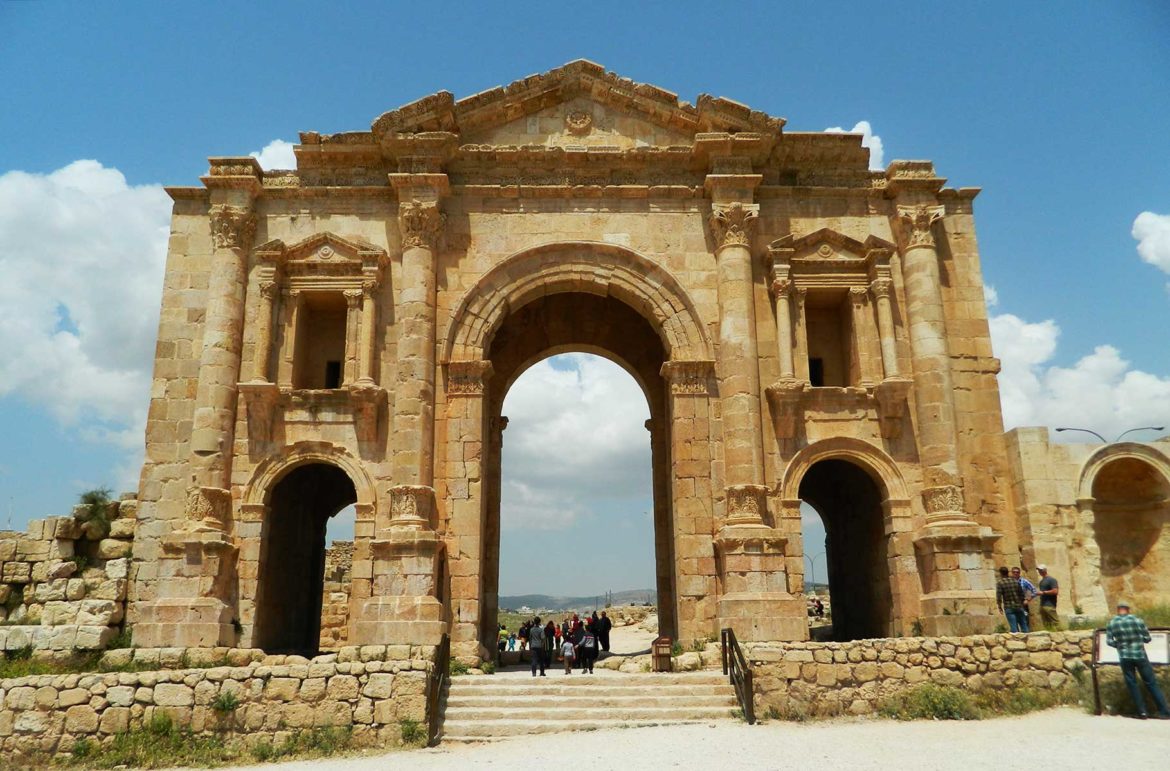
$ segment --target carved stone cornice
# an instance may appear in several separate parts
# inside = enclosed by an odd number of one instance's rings
[[[709,360],[695,360],[689,361],[666,361],[660,369],[660,374],[668,381],[672,395],[709,395],[711,391],[710,384],[714,374],[714,362]]]
[[[728,204],[713,204],[710,223],[715,238],[717,251],[728,246],[750,246],[759,214],[759,205],[736,202]]]
[[[897,209],[897,215],[901,228],[905,248],[927,247],[934,248],[936,244],[932,230],[933,224],[941,219],[945,214],[945,207],[936,205],[923,205],[903,206],[899,205]]]
[[[251,247],[255,232],[257,221],[255,213],[249,208],[221,205],[212,206],[209,212],[209,218],[213,243],[216,248],[247,249]]]
[[[485,392],[486,383],[492,372],[492,362],[487,360],[472,360],[470,361],[452,361],[447,364],[447,394],[451,396],[482,396]]]
[[[437,203],[413,201],[401,203],[399,210],[399,224],[402,236],[402,248],[423,248],[434,249],[439,235],[445,223],[446,217],[441,211]]]

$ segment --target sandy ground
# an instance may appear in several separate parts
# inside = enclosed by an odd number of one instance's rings
[[[897,769],[903,771],[934,769],[1004,769],[1023,765],[1062,769],[1164,768],[1170,749],[1170,721],[1144,721],[1115,717],[1092,717],[1069,707],[1021,717],[972,722],[910,722],[852,719],[802,724],[771,722],[755,726],[730,721],[712,724],[528,736],[475,745],[442,745],[437,748],[281,764],[281,769],[324,769],[341,771],[414,770],[529,767],[533,762],[557,765],[561,760],[586,759],[588,768],[629,770],[688,768],[727,769]]]

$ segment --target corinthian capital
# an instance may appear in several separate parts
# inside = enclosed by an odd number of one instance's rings
[[[423,203],[415,201],[401,203],[399,211],[399,223],[402,235],[402,248],[420,247],[433,249],[438,235],[445,223],[445,216],[440,210],[437,203]]]
[[[759,208],[758,204],[744,204],[737,203],[713,205],[710,222],[716,241],[716,250],[731,245],[750,246],[751,238],[758,218]]]
[[[882,278],[872,281],[869,288],[872,295],[875,299],[883,297],[889,297],[892,291],[893,283],[891,279],[885,278]]]
[[[245,249],[251,246],[256,226],[256,217],[251,209],[224,205],[216,205],[211,207],[209,214],[213,243],[216,248],[232,248]]]
[[[935,242],[932,230],[933,224],[944,216],[945,211],[943,206],[917,205],[915,206],[898,206],[897,211],[898,217],[903,227],[906,246],[911,247],[921,246],[934,247]]]

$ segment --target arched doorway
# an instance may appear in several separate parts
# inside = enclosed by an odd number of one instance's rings
[[[1124,456],[1104,462],[1092,482],[1094,534],[1101,554],[1101,578],[1109,606],[1123,597],[1141,607],[1162,603],[1170,593],[1170,480],[1154,465],[1138,457]]]
[[[543,296],[513,310],[496,330],[484,352],[492,364],[492,373],[486,389],[485,413],[492,428],[485,458],[485,486],[486,508],[483,544],[481,642],[490,649],[498,626],[502,487],[501,468],[503,445],[509,441],[503,429],[503,404],[514,382],[531,366],[554,354],[570,352],[595,353],[614,362],[627,371],[640,386],[649,408],[649,433],[654,541],[655,578],[660,632],[675,636],[675,580],[670,492],[670,454],[667,387],[660,371],[667,358],[662,342],[651,325],[641,315],[616,298],[578,292],[565,292]]]
[[[316,462],[295,467],[278,480],[269,494],[267,516],[262,537],[256,602],[254,644],[269,653],[293,653],[310,656],[316,654],[319,648],[326,530],[328,520],[357,500],[355,485],[343,470],[331,464]]]
[[[800,499],[811,506],[823,520],[825,533],[824,556],[827,566],[832,624],[832,639],[838,641],[883,637],[891,634],[893,603],[890,581],[881,489],[867,471],[847,460],[831,458],[815,462],[804,475],[799,486]],[[805,544],[805,552],[818,552],[821,544]]]

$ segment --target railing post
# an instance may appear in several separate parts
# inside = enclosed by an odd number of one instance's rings
[[[729,675],[729,650],[728,639],[729,629],[723,629],[721,632],[721,647],[722,669],[725,676]]]
[[[753,674],[750,668],[744,668],[743,675],[743,685],[744,693],[741,698],[741,702],[743,709],[746,722],[750,725],[755,723],[754,707]]]

